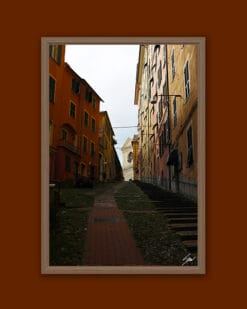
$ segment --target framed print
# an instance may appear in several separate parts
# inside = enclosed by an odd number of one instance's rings
[[[42,141],[41,166],[42,170],[41,207],[41,274],[205,274],[205,121],[205,37],[43,37],[41,41],[41,105]]]

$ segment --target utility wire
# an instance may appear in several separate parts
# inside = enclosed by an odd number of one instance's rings
[[[130,126],[116,127],[112,127],[113,129],[124,128],[130,128],[139,127],[137,125],[135,126]]]

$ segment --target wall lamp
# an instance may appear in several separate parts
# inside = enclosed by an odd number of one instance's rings
[[[182,97],[181,95],[173,94],[169,95],[159,94],[161,95],[155,94],[154,99],[149,103],[153,104],[153,105],[157,103],[157,101],[158,97],[162,97],[163,99],[163,97],[167,98],[171,97],[182,98]],[[168,105],[168,103],[166,102],[163,103],[166,105]]]

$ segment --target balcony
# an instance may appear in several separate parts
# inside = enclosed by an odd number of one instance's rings
[[[62,139],[64,140],[59,140],[58,146],[63,147],[68,150],[75,154],[80,154],[79,149],[79,148],[75,146],[70,142],[66,140]]]

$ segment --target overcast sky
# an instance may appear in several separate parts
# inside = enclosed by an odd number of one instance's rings
[[[107,111],[115,133],[115,137],[117,141],[116,149],[121,163],[122,159],[121,148],[128,137],[133,137],[137,132],[137,128],[115,128],[113,127],[137,126],[137,107],[134,103],[136,72],[139,50],[139,45],[66,45],[65,60],[79,76],[87,81],[104,101],[104,103],[101,102],[101,111]]]

